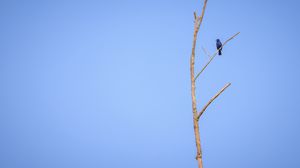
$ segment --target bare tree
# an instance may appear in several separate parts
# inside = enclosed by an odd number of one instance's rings
[[[200,118],[210,104],[226,89],[232,84],[230,83],[226,84],[216,95],[214,95],[202,109],[202,110],[198,112],[197,107],[196,95],[195,90],[196,90],[195,83],[196,80],[211,62],[215,57],[219,51],[219,49],[216,50],[213,55],[209,55],[207,51],[204,49],[205,53],[211,58],[209,60],[197,75],[195,76],[194,68],[195,62],[195,51],[198,32],[202,23],[206,8],[207,2],[207,0],[204,0],[204,5],[203,3],[202,11],[200,16],[199,17],[195,11],[194,14],[194,30],[192,47],[192,51],[190,59],[190,66],[191,86],[192,107],[193,117],[194,129],[196,145],[197,150],[196,159],[198,162],[198,168],[203,168],[202,157],[201,143],[200,139],[199,126],[199,122]],[[238,32],[223,43],[222,48],[231,40],[240,33]]]

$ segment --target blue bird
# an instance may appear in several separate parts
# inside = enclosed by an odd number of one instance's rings
[[[218,50],[219,50],[218,55],[222,55],[222,51],[221,53],[222,49],[222,44],[219,38],[218,40],[217,38],[216,42],[216,46]]]

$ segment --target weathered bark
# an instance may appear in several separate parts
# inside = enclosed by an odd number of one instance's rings
[[[202,22],[206,8],[207,0],[205,0],[204,3],[201,16],[198,17],[196,13],[194,13],[195,18],[194,27],[194,31],[192,48],[192,52],[190,60],[190,65],[191,85],[191,89],[192,103],[193,117],[194,129],[196,145],[197,151],[196,158],[198,162],[198,166],[199,168],[203,168],[202,158],[202,154],[200,138],[199,127],[197,111],[197,107],[196,96],[195,89],[196,91],[195,84],[194,70],[195,60],[195,51],[197,38],[198,32]]]

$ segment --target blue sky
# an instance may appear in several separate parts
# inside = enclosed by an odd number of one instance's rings
[[[190,92],[189,59],[191,51],[193,28],[193,11],[201,8],[201,1],[171,0],[139,1],[135,0],[85,1],[9,1],[1,0],[0,5],[0,105],[0,168],[67,168],[110,168],[123,167],[134,168],[197,167],[193,129]],[[204,47],[212,53],[215,49],[215,39],[219,38],[224,41],[239,30],[240,35],[225,46],[222,57],[216,57],[197,82],[197,96],[200,109],[223,85],[230,81],[232,85],[207,109],[200,122],[200,130],[203,152],[204,166],[208,168],[227,167],[235,168],[300,167],[300,142],[299,71],[300,61],[298,47],[300,24],[299,2],[295,0],[279,1],[264,0],[244,1],[235,0],[221,1],[209,0],[205,17],[199,34],[196,55],[196,71],[198,71],[208,59],[200,47]]]

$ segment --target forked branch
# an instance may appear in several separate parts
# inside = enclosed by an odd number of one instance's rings
[[[196,96],[195,89],[196,91],[194,74],[195,75],[194,71],[195,59],[195,51],[197,38],[198,32],[202,23],[202,22],[205,12],[207,1],[208,0],[205,0],[203,5],[202,10],[201,16],[197,16],[196,12],[194,12],[194,19],[195,17],[194,25],[194,31],[193,38],[192,51],[190,59],[190,65],[191,85],[191,93],[192,101],[193,117],[194,129],[196,145],[197,151],[196,158],[198,162],[198,168],[203,168],[202,158],[202,154],[200,138],[199,127],[197,117],[197,109]]]
[[[195,81],[206,68],[218,53],[219,51],[219,49],[217,49],[214,54],[210,57],[210,59],[206,64],[196,76],[195,79]],[[237,33],[225,41],[220,49],[224,47],[227,43],[239,34],[241,32],[239,32]]]
[[[194,14],[194,29],[192,46],[192,50],[190,60],[190,67],[191,87],[192,107],[193,115],[193,119],[195,138],[197,151],[196,155],[196,159],[198,162],[198,168],[203,168],[202,157],[202,152],[200,139],[199,124],[199,119],[200,117],[210,104],[228,87],[230,86],[230,82],[226,85],[213,97],[210,100],[203,108],[198,114],[198,112],[197,108],[196,91],[195,81],[208,65],[214,58],[217,54],[219,50],[216,51],[212,56],[204,49],[205,53],[210,57],[209,61],[195,77],[195,71],[194,73],[195,65],[195,51],[197,40],[198,33],[202,23],[204,16],[206,8],[207,2],[207,0],[204,0],[204,2],[200,16],[199,17],[195,11]],[[236,33],[236,34],[224,42],[222,46],[223,47],[232,39],[240,33]]]

